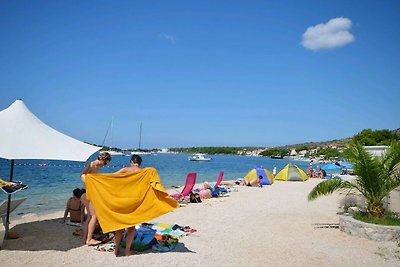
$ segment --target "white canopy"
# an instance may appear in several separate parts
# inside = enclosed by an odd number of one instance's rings
[[[44,123],[32,113],[31,113],[22,100],[16,100],[12,105],[0,112],[0,157],[7,159],[41,159],[62,160],[85,161],[94,153],[100,149],[100,147],[93,146],[80,141],[61,133],[50,127]]]

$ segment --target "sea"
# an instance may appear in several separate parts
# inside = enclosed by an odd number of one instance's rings
[[[82,183],[80,177],[80,173],[88,162],[94,160],[97,155],[95,154],[85,162],[62,161],[46,160],[15,160],[13,181],[21,181],[29,186],[27,189],[16,192],[12,194],[12,198],[16,198],[27,197],[27,200],[22,204],[12,213],[11,218],[13,218],[35,214],[43,215],[64,210],[68,199],[72,194],[73,189],[82,187]],[[291,161],[301,168],[306,171],[309,164],[307,161],[293,161],[289,159],[273,159],[266,157],[250,156],[228,155],[208,155],[213,159],[210,161],[188,161],[189,154],[183,154],[159,153],[157,154],[147,154],[141,155],[143,160],[142,167],[155,167],[165,188],[168,189],[174,186],[180,186],[184,185],[187,173],[196,171],[197,175],[196,183],[201,183],[205,181],[214,182],[216,181],[220,171],[224,171],[224,180],[233,180],[244,177],[250,170],[256,166],[261,166],[267,169],[272,173],[273,168],[276,167],[278,171]],[[129,164],[130,156],[114,156],[109,164],[100,170],[104,173],[112,173]],[[0,159],[0,178],[6,181],[9,181],[11,160]],[[0,201],[6,200],[8,195],[0,191]]]

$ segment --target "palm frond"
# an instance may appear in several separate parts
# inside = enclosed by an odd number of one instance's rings
[[[347,181],[339,179],[331,179],[322,182],[315,186],[312,190],[308,195],[308,200],[310,201],[314,200],[319,197],[319,196],[332,194],[333,192],[338,191],[345,189],[348,189],[355,188],[355,185]]]
[[[399,176],[400,166],[398,166],[398,165],[400,161],[400,142],[396,141],[392,142],[390,147],[386,152],[382,158],[382,165],[384,169],[385,175],[386,175],[392,178],[397,179]]]
[[[371,154],[359,143],[355,140],[351,148],[351,160],[356,177],[353,183],[347,181],[334,179],[325,181],[317,185],[308,195],[308,200],[313,200],[322,195],[327,195],[340,190],[353,188],[360,192],[365,197],[369,207],[368,212],[374,216],[379,215],[385,210],[381,209],[383,198],[395,188],[400,186],[400,142],[398,141],[393,142],[390,147],[382,157],[376,157]]]
[[[353,168],[356,175],[355,183],[358,185],[357,187],[363,195],[367,198],[374,198],[379,196],[384,186],[384,181],[382,181],[381,172],[382,172],[380,160],[365,150],[365,149],[359,142],[355,142],[351,150],[352,154]]]

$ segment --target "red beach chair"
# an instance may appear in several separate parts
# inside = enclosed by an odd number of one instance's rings
[[[196,179],[197,173],[192,172],[187,174],[186,181],[181,193],[171,194],[171,198],[172,197],[175,199],[179,199],[183,198],[187,196],[191,193],[196,181]]]
[[[224,173],[222,170],[219,174],[219,176],[214,186],[214,188],[217,188],[220,184],[222,181]]]

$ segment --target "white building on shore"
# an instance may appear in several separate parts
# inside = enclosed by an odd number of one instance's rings
[[[367,151],[375,156],[378,156],[379,157],[383,155],[388,148],[388,146],[364,146],[364,147]]]

